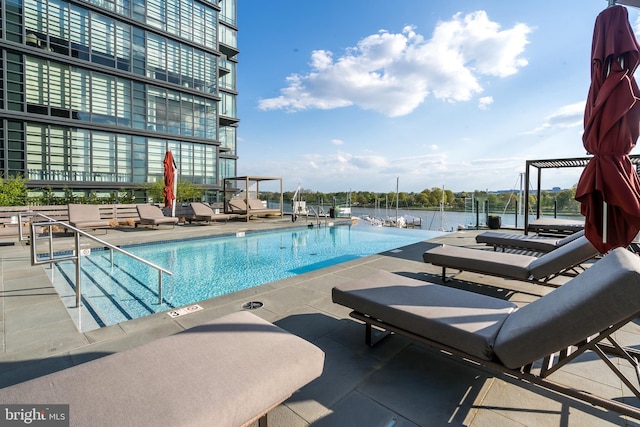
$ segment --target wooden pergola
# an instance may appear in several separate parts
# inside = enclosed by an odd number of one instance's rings
[[[278,181],[280,189],[279,205],[279,209],[269,209],[277,213],[279,210],[279,216],[283,217],[283,182],[281,177],[255,176],[239,176],[235,177],[223,178],[223,192],[225,205],[236,194],[243,191],[245,192],[243,200],[244,200],[247,206],[247,221],[251,215],[250,199],[259,199],[260,189],[260,183],[266,181]],[[243,184],[245,188],[241,188]],[[255,190],[251,188],[255,186]],[[255,193],[254,197],[251,196]]]

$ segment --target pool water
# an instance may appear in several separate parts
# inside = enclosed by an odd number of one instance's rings
[[[109,250],[93,250],[90,255],[82,258],[82,318],[77,320],[79,328],[84,331],[199,302],[208,299],[323,268],[429,239],[442,234],[432,231],[361,226],[338,225],[330,227],[296,228],[270,232],[259,232],[236,236],[214,237],[127,246],[122,248],[172,272],[173,276],[163,275],[163,302],[158,305],[158,271],[116,252],[112,267]],[[71,262],[58,263],[53,282],[68,307],[75,304],[75,264]]]

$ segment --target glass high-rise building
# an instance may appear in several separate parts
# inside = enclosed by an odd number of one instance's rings
[[[238,118],[236,112],[236,85],[237,53],[236,0],[3,0],[0,5],[0,173],[4,178],[18,174],[27,179],[28,187],[103,193],[125,189],[134,190],[138,201],[145,200],[144,184],[163,179],[163,159],[167,150],[171,150],[178,166],[178,177],[206,188],[207,200],[214,201],[219,198],[223,178],[236,175],[236,136]]]

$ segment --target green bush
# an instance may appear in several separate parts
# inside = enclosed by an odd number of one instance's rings
[[[27,194],[26,180],[20,176],[10,176],[8,179],[4,180],[0,177],[0,206],[23,206],[26,204]]]

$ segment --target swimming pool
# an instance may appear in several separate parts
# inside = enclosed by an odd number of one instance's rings
[[[203,238],[128,246],[122,248],[142,258],[171,271],[173,276],[163,276],[163,304],[158,304],[158,272],[119,253],[114,253],[114,264],[112,268],[108,250],[93,250],[90,255],[82,258],[82,301],[84,314],[77,321],[80,329],[84,331],[199,302],[204,300],[249,288],[432,238],[443,233],[431,231],[361,226],[337,225],[329,227],[303,227],[267,232],[258,232],[239,235]],[[63,300],[75,297],[75,265],[71,262],[59,263],[52,280]]]

